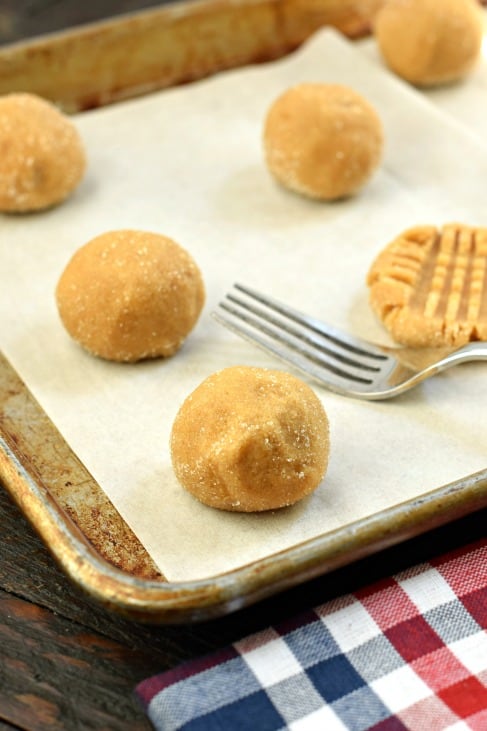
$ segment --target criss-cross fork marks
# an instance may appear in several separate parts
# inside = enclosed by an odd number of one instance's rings
[[[446,321],[472,322],[485,320],[487,314],[487,243],[484,237],[479,236],[475,230],[460,230],[452,231],[451,229],[444,232],[438,243],[425,311]]]
[[[485,230],[454,225],[444,226],[441,231],[433,232],[426,238],[417,239],[413,232],[398,241],[382,259],[382,264],[375,273],[375,280],[387,283],[397,283],[399,292],[405,285],[409,288],[409,298],[407,305],[410,311],[428,320],[438,322],[438,328],[470,327],[475,331],[484,327],[487,322],[487,238]],[[382,306],[384,319],[395,316],[394,307],[386,301]]]
[[[219,305],[217,311],[213,313],[214,318],[231,330],[262,348],[328,388],[342,394],[368,399],[388,398],[406,390],[430,375],[462,361],[487,358],[487,343],[472,343],[464,348],[454,351],[449,350],[445,358],[445,351],[422,351],[421,369],[414,364],[414,354],[410,349],[386,348],[352,336],[243,285],[237,284]]]

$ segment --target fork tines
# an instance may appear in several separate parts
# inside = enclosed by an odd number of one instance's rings
[[[372,384],[373,375],[379,372],[381,363],[388,358],[380,349],[340,331],[337,329],[243,285],[235,284],[232,290],[219,305],[217,311],[213,313],[215,319],[233,331],[305,373],[323,381],[324,369],[333,379],[340,378],[360,384]]]

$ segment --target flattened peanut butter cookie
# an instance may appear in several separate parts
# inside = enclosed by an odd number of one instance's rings
[[[413,347],[460,346],[470,341],[487,340],[487,229],[452,223],[439,229],[433,226],[419,226],[403,232],[380,253],[370,268],[367,278],[371,306],[392,336],[399,343]]]

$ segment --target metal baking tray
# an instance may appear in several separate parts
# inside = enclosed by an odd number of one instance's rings
[[[193,582],[168,582],[101,489],[59,433],[6,359],[0,355],[0,479],[67,575],[93,599],[109,609],[135,620],[154,623],[193,622],[225,614],[487,506],[487,469],[379,513],[228,573]],[[321,25],[331,24],[353,37],[366,33],[380,2],[346,2],[319,0],[257,0],[250,2],[221,2],[180,3],[0,49],[0,93],[23,90],[41,94],[70,111],[78,111],[202,77],[221,70],[280,57],[298,46]]]

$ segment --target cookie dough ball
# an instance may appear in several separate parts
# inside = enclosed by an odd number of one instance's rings
[[[83,177],[86,165],[85,153],[80,136],[72,122],[53,105],[37,96],[25,93],[15,93],[0,97],[0,212],[24,212],[40,210],[56,205],[68,197]]]
[[[162,235],[134,230],[119,230],[102,234],[81,247],[70,260],[60,278],[56,290],[56,298],[60,317],[68,333],[91,353],[109,360],[126,362],[171,355],[178,350],[196,323],[204,303],[205,293],[201,274],[192,257],[178,244]]]
[[[358,93],[346,86],[311,83],[304,83],[286,90],[270,107],[265,121],[263,141],[267,167],[280,184],[292,190],[310,197],[325,200],[333,200],[354,194],[368,181],[380,162],[383,146],[383,134],[381,121],[372,106]]]
[[[411,83],[420,86],[436,85],[457,80],[465,76],[479,58],[482,43],[483,23],[479,6],[476,0],[388,0],[376,17],[375,34],[380,52],[388,66],[397,74]]]
[[[171,453],[174,470],[181,485],[204,504],[224,510],[246,512],[263,511],[291,505],[315,490],[325,474],[329,453],[329,430],[328,419],[321,403],[310,387],[295,377],[284,372],[253,367],[236,366],[224,369],[208,377],[183,403],[174,422],[171,435]]]

